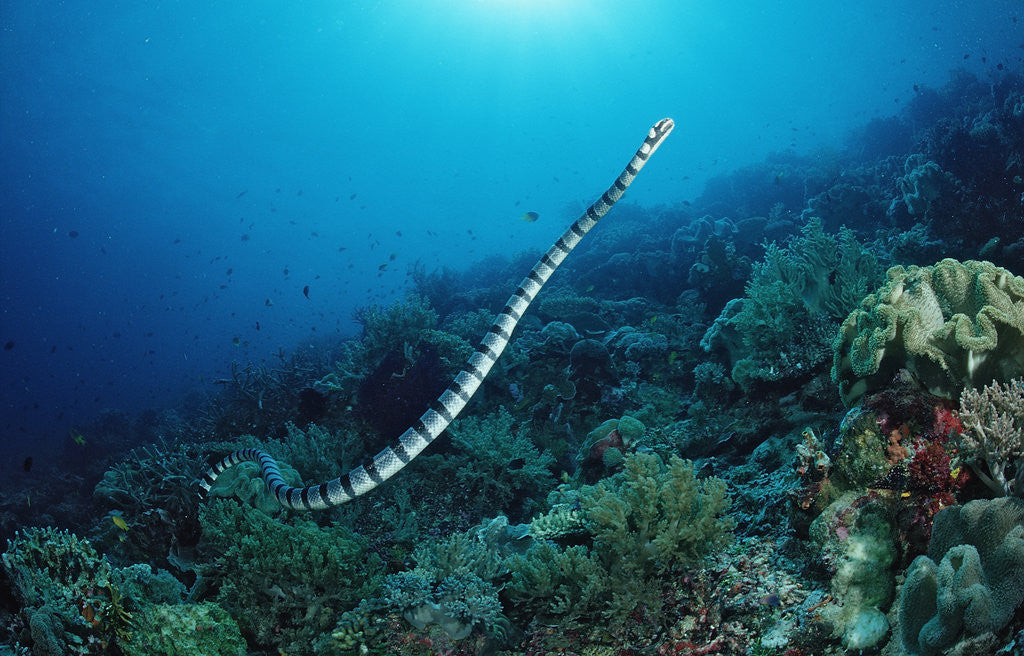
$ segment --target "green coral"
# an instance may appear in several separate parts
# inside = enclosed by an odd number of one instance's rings
[[[260,475],[259,464],[249,461],[243,461],[229,468],[219,475],[208,493],[211,498],[234,498],[259,510],[268,515],[276,515],[284,509],[271,493]],[[279,459],[278,465],[284,480],[290,485],[296,486],[301,484],[301,478],[298,472],[284,461]]]
[[[208,561],[199,567],[204,579],[216,589],[214,600],[225,607],[256,646],[279,648],[290,654],[310,654],[314,638],[334,626],[343,611],[353,607],[362,599],[370,596],[379,586],[381,563],[377,556],[368,552],[364,541],[343,526],[319,527],[314,522],[293,519],[286,524],[255,509],[229,500],[214,500],[202,509],[200,520],[203,530],[202,554]]]
[[[477,625],[489,632],[493,626],[499,626],[503,618],[497,587],[469,570],[458,570],[438,580],[427,575],[420,569],[389,576],[384,587],[385,603],[400,610],[405,619],[421,630],[429,624],[438,624],[453,640],[467,637]]]
[[[877,258],[856,239],[852,231],[842,227],[837,235],[824,233],[820,219],[812,218],[802,229],[802,235],[793,239],[784,249],[772,244],[767,247],[765,258],[755,266],[744,297],[730,302],[702,339],[703,350],[723,352],[732,366],[731,375],[734,381],[747,390],[760,383],[806,376],[828,359],[834,321],[846,315],[882,273]]]
[[[897,625],[894,639],[890,644],[891,653],[901,656],[931,656],[942,653],[958,644],[981,640],[990,634],[996,634],[1009,624],[1015,612],[1024,602],[1024,500],[1007,497],[988,500],[978,500],[944,509],[935,516],[932,538],[927,555],[916,558],[910,567],[897,604]]]
[[[104,587],[110,581],[111,567],[96,551],[88,541],[68,532],[48,527],[26,529],[9,542],[8,549],[2,556],[3,564],[12,582],[22,596],[24,603],[29,606],[53,605],[62,614],[73,616],[78,613],[77,600],[87,589]]]
[[[528,516],[533,507],[530,502],[555,483],[551,470],[555,463],[554,457],[548,452],[539,450],[533,443],[524,429],[514,426],[515,420],[507,410],[503,407],[483,417],[469,417],[456,421],[450,429],[453,444],[467,454],[470,465],[459,468],[455,474],[455,482],[465,490],[466,497],[481,511],[507,511],[514,501],[527,505],[526,509],[515,509]]]
[[[222,607],[209,602],[190,604],[148,604],[134,614],[134,637],[122,646],[123,656],[177,656],[184,653],[193,656],[243,656],[246,652],[246,644],[236,623]]]
[[[438,320],[437,314],[431,308],[427,298],[412,294],[403,302],[397,302],[387,307],[372,305],[357,311],[356,318],[363,328],[361,342],[367,362],[376,362],[389,352],[396,350],[401,351],[408,345],[413,347],[420,342],[422,331],[436,328]]]
[[[536,614],[545,622],[555,623],[564,620],[575,620],[605,614],[613,616],[629,612],[628,604],[632,602],[634,607],[639,597],[625,598],[629,593],[623,589],[621,598],[613,600],[611,595],[616,593],[616,581],[595,551],[583,545],[560,547],[549,541],[537,541],[523,556],[513,557],[510,563],[512,574],[505,591],[517,610],[527,616]],[[638,582],[631,582],[631,592],[643,595]],[[654,595],[649,595],[651,604],[655,602]]]
[[[863,394],[886,387],[898,369],[907,368],[931,393],[955,399],[964,387],[979,387],[994,380],[1006,381],[1024,374],[1024,280],[989,262],[970,261],[962,262],[947,258],[933,266],[891,267],[887,273],[887,282],[876,292],[867,296],[843,323],[833,345],[833,380],[837,382],[845,402],[852,406]]]
[[[691,463],[674,456],[666,463],[656,454],[633,454],[626,457],[623,473],[594,485],[581,488],[578,494],[584,525],[592,543],[562,548],[540,539],[523,555],[510,557],[511,578],[505,590],[512,600],[548,616],[580,617],[597,614],[621,621],[641,603],[654,613],[660,608],[660,586],[651,582],[661,573],[698,562],[731,540],[732,520],[722,516],[729,506],[724,481],[714,478],[697,480]]]
[[[383,604],[401,613],[411,624],[421,629],[430,624],[438,624],[454,639],[465,638],[476,626],[491,634],[503,634],[508,628],[498,596],[498,583],[508,572],[506,561],[510,555],[518,553],[531,543],[525,526],[510,526],[506,518],[500,516],[471,530],[420,545],[414,553],[415,567],[411,570],[388,576],[383,585]]]
[[[585,532],[585,519],[582,509],[570,504],[557,504],[550,511],[534,518],[530,524],[530,535],[539,540],[554,539]]]
[[[692,564],[727,543],[731,539],[732,520],[721,516],[729,506],[725,482],[715,477],[697,481],[691,462],[672,456],[666,465],[658,455],[641,453],[627,457],[622,478],[602,481],[582,495],[581,501],[588,527],[601,554],[622,565],[622,572],[630,570],[641,576],[663,571],[680,564]]]

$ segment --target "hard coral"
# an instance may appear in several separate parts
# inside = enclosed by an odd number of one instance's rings
[[[966,428],[960,435],[959,443],[978,476],[995,494],[1024,494],[1024,400],[1024,380],[1017,379],[1002,387],[997,380],[982,390],[966,390],[962,396],[960,416]]]

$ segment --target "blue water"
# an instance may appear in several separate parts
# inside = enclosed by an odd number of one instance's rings
[[[231,362],[267,362],[278,349],[294,350],[309,340],[354,333],[353,310],[371,303],[387,303],[406,294],[410,264],[464,266],[489,256],[543,248],[607,186],[656,119],[674,117],[676,131],[628,194],[628,201],[650,208],[699,196],[707,179],[782,150],[806,154],[843,145],[852,130],[898,111],[917,85],[941,86],[958,67],[986,79],[1000,63],[1018,70],[1024,39],[1019,2],[755,1],[409,0],[283,3],[191,2],[6,2],[0,10],[0,344],[0,429],[13,462],[42,450],[102,410],[173,406],[184,395],[227,373]],[[518,220],[526,210],[540,214],[535,223]]]

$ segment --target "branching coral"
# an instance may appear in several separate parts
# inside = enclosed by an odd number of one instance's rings
[[[984,483],[997,495],[1024,494],[1024,379],[1015,379],[1004,385],[996,381],[980,390],[967,388],[960,396],[960,417],[965,429],[960,435],[960,446],[965,457],[970,461],[975,472]]]
[[[525,533],[526,526],[509,526],[506,518],[500,516],[469,531],[452,535],[448,539],[422,544],[414,553],[416,568],[387,577],[382,588],[384,605],[398,611],[416,628],[423,628],[428,624],[438,624],[454,639],[465,638],[476,627],[489,634],[503,634],[507,626],[499,599],[497,581],[507,573],[506,557],[525,546],[531,540]]]

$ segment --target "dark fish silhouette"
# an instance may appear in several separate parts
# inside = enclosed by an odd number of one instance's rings
[[[4,347],[3,347],[5,351],[9,351],[13,349],[15,344],[13,341],[9,341],[4,344]]]
[[[302,292],[304,296],[308,299],[309,297],[309,293],[310,289],[309,285],[305,285],[307,286],[304,286]]]
[[[23,463],[23,471],[28,472],[31,470],[33,462],[33,458],[30,456],[26,457]]]
[[[75,230],[72,230],[68,232],[69,237],[72,238],[76,238],[79,236],[79,232]]]

